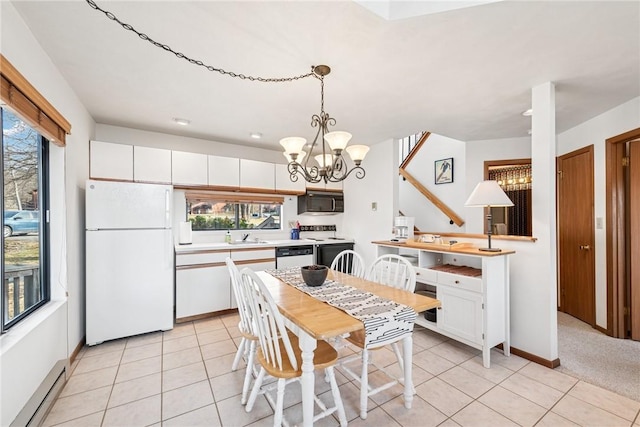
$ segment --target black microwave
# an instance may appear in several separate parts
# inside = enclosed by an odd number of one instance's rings
[[[306,195],[298,196],[298,214],[310,213],[323,214],[340,213],[344,212],[344,196],[342,192],[314,191],[307,191]]]

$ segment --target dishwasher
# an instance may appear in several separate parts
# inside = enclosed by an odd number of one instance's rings
[[[300,245],[298,246],[289,246],[277,247],[275,256],[276,260],[276,268],[282,268],[311,265],[315,263],[314,249],[313,245]]]

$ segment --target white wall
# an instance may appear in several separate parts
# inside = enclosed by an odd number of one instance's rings
[[[640,127],[640,96],[558,135],[557,152],[558,156],[571,152],[586,146],[594,145],[594,213],[596,218],[602,218],[602,223],[606,224],[606,184],[605,155],[606,139]],[[594,223],[595,235],[595,243],[596,307],[596,324],[601,327],[607,329],[606,262],[606,230],[596,228]]]
[[[385,240],[389,238],[393,227],[393,219],[398,210],[396,192],[398,184],[398,146],[396,141],[389,140],[372,145],[362,165],[366,172],[366,176],[361,180],[350,178],[344,182],[345,200],[345,207],[344,226],[345,234],[355,239],[355,250],[363,256],[366,264],[370,264],[375,259],[376,249],[370,242],[374,240]],[[371,206],[375,202],[378,208],[374,211]]]
[[[453,139],[432,133],[407,167],[406,171],[410,174],[459,216],[464,218],[464,204],[466,192],[466,171],[465,142]],[[425,203],[425,197],[410,183],[399,177],[399,206],[405,216],[415,217],[415,225],[422,231],[447,232],[464,232],[465,228],[450,223],[450,219],[432,203]],[[453,183],[435,185],[434,162],[445,158],[453,158]]]
[[[0,4],[1,36],[1,52],[35,88],[72,124],[72,134],[67,137],[67,148],[51,147],[51,269],[52,301],[24,322],[0,337],[0,399],[2,403],[0,425],[9,425],[57,361],[68,357],[84,337],[84,217],[83,186],[88,173],[88,142],[94,130],[94,122],[31,33],[11,3],[3,0]]]

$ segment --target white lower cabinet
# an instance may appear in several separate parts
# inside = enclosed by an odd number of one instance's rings
[[[275,268],[275,247],[269,245],[268,247],[235,249],[229,250],[195,250],[176,253],[176,322],[192,320],[194,316],[203,317],[228,309],[237,308],[237,304],[232,290],[229,273],[225,261],[226,257],[232,257],[239,270],[247,267],[255,271]]]
[[[229,274],[224,260],[231,255],[229,250],[207,250],[205,251],[192,251],[176,253],[176,321],[185,321],[194,316],[199,316],[231,308],[231,292]]]
[[[436,289],[436,297],[442,305],[436,311],[436,322],[427,320],[424,313],[418,313],[417,324],[463,343],[481,350],[483,354],[483,366],[490,368],[490,351],[492,347],[502,343],[504,354],[508,356],[510,351],[509,325],[510,321],[509,300],[509,256],[513,251],[505,251],[498,253],[481,252],[474,248],[462,249],[456,252],[447,250],[423,249],[424,245],[412,248],[410,244],[399,245],[385,242],[376,242],[378,255],[391,254],[408,255],[407,259],[415,260],[418,288],[421,283]]]
[[[222,310],[229,309],[231,297],[229,282],[229,276],[226,265],[220,266],[190,266],[176,271],[176,319],[194,316]]]
[[[437,313],[437,325],[439,329],[474,343],[482,345],[482,326],[483,322],[482,303],[482,295],[477,293],[448,287],[449,286],[437,286],[437,298],[441,303],[441,308]]]
[[[231,258],[241,272],[244,268],[248,268],[254,271],[260,271],[264,270],[275,269],[275,247],[260,247],[262,248],[257,248],[233,250],[231,253]],[[234,295],[232,291],[231,296],[231,308],[237,308],[237,303]]]

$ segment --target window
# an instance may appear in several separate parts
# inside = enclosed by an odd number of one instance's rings
[[[247,229],[281,229],[281,217],[283,197],[264,195],[254,195],[237,193],[194,193],[188,192],[186,196],[187,202],[187,219],[191,222],[193,231],[210,230]]]
[[[492,233],[500,235],[532,236],[532,203],[531,190],[532,184],[531,163],[530,159],[518,159],[514,160],[485,161],[485,179],[496,180],[514,204],[512,207],[491,207],[491,212],[493,219],[493,228]]]
[[[6,330],[27,316],[49,300],[48,247],[48,227],[44,220],[48,207],[48,141],[33,128],[10,110],[1,107],[2,135],[2,162],[0,162],[3,175],[2,201],[3,207],[3,244],[2,259],[4,276],[2,287],[2,331]]]

